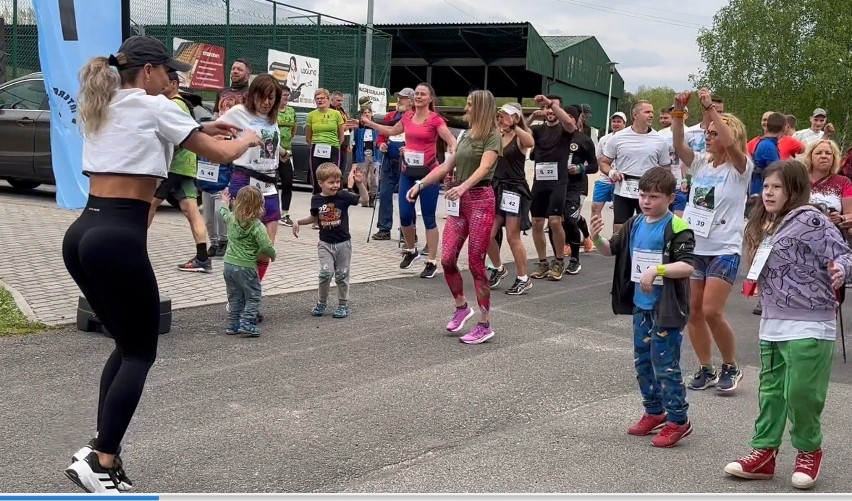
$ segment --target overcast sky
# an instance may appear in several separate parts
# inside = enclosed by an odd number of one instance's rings
[[[530,22],[541,35],[591,35],[597,38],[610,58],[620,63],[618,67],[628,91],[634,91],[641,85],[668,85],[678,90],[691,88],[687,77],[703,67],[695,42],[700,26],[712,26],[712,16],[729,1],[724,0],[532,0],[375,0],[374,23]],[[360,23],[366,22],[367,0],[284,0],[290,4]]]

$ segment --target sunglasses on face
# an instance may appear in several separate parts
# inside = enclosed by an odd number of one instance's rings
[[[705,138],[713,138],[715,139],[718,135],[719,134],[715,131],[706,131],[705,134]]]

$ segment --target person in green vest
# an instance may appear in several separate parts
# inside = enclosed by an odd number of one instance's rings
[[[289,209],[292,201],[293,179],[294,170],[292,156],[292,139],[296,131],[296,114],[294,108],[288,105],[291,94],[291,90],[286,85],[282,85],[282,97],[277,119],[280,136],[279,163],[278,168],[281,192],[280,196],[281,210],[281,215],[280,223],[289,227],[293,225],[289,215]]]
[[[195,184],[197,169],[197,158],[195,153],[179,147],[175,152],[169,170],[167,179],[161,182],[154,196],[148,216],[148,226],[150,227],[157,209],[162,202],[170,197],[177,201],[181,210],[187,219],[196,245],[196,255],[185,263],[178,266],[179,271],[210,273],[212,269],[212,258],[208,255],[207,242],[207,232],[204,220],[197,202],[199,192]],[[178,72],[172,71],[168,73],[169,83],[164,90],[163,94],[189,115],[195,118],[192,105],[180,95]]]

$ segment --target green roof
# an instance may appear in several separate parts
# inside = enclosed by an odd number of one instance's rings
[[[542,36],[542,38],[553,53],[557,53],[569,47],[573,46],[593,37],[589,36]]]

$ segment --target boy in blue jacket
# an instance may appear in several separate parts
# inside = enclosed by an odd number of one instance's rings
[[[599,214],[591,219],[591,238],[602,255],[616,257],[612,289],[612,307],[615,314],[633,314],[635,370],[646,413],[627,430],[630,435],[644,436],[660,430],[650,443],[656,447],[671,447],[693,431],[687,415],[688,404],[680,366],[680,357],[683,329],[687,322],[689,301],[689,278],[693,271],[695,236],[685,221],[671,213],[668,208],[674,202],[676,181],[670,169],[657,166],[646,172],[639,181],[641,214],[634,216],[623,225],[619,233],[608,240],[602,238],[603,220]]]
[[[369,195],[369,201],[361,205],[371,207],[375,204],[378,175],[378,164],[376,160],[378,133],[369,128],[363,127],[359,127],[353,131],[353,138],[354,148],[353,155],[355,164],[353,168],[359,170],[363,175],[365,184],[368,189]],[[360,118],[365,119],[372,120],[372,111],[369,103],[368,103],[360,109]],[[351,191],[355,179],[350,176],[349,187]]]

